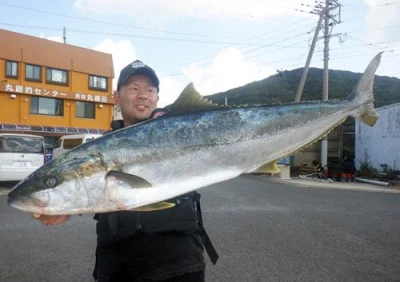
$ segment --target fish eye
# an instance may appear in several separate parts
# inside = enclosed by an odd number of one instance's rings
[[[44,183],[48,188],[52,188],[56,186],[57,182],[57,181],[56,177],[52,176],[47,177],[44,181]]]

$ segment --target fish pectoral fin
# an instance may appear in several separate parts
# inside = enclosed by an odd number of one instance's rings
[[[254,171],[252,172],[263,173],[278,173],[282,171],[280,169],[277,165],[277,161],[272,161],[274,162],[267,163],[263,165]]]
[[[107,182],[110,178],[114,178],[115,180],[133,188],[149,188],[153,185],[146,180],[138,176],[114,170],[110,170],[106,175],[106,178]]]
[[[140,207],[138,207],[130,210],[133,211],[147,212],[152,211],[161,210],[175,207],[176,204],[175,203],[165,202],[160,202],[152,204],[151,204]]]

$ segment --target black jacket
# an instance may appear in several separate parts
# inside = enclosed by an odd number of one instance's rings
[[[192,192],[166,201],[175,203],[175,207],[163,210],[147,212],[136,212],[128,211],[98,214],[94,218],[98,220],[97,229],[98,238],[100,244],[107,244],[107,242],[117,239],[125,238],[134,234],[141,233],[147,234],[162,233],[171,233],[190,234],[199,231],[200,227],[199,224],[201,220],[201,212],[199,208],[200,195],[196,192]],[[112,131],[120,129],[124,127],[123,120],[116,120],[111,123]],[[166,109],[155,109],[149,118],[156,118],[166,113]]]
[[[189,261],[187,267],[195,267],[192,269],[204,269],[205,265],[203,255],[203,244],[206,249],[213,263],[216,263],[218,256],[213,247],[202,225],[202,217],[200,205],[200,194],[196,192],[192,192],[166,201],[176,203],[175,207],[162,210],[147,212],[121,211],[108,213],[96,214],[94,218],[97,220],[96,230],[97,234],[98,250],[102,248],[109,248],[115,246],[121,242],[132,239],[136,242],[137,246],[148,246],[139,254],[143,257],[143,252],[149,255],[148,260],[158,259],[164,255],[168,256],[168,261],[172,261],[170,266],[171,270],[177,267],[183,268],[182,261]],[[113,121],[112,126],[112,130],[116,130],[123,127],[123,121]],[[155,118],[165,113],[165,109],[156,109],[151,116]],[[173,252],[165,251],[166,245],[173,244]],[[138,250],[138,247],[131,252],[133,257]],[[192,260],[187,260],[191,256]],[[151,244],[147,244],[150,240]],[[173,264],[174,260],[177,264]]]

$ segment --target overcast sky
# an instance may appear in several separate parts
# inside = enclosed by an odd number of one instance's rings
[[[159,106],[164,106],[173,102],[186,85],[192,81],[200,94],[207,95],[228,90],[273,75],[279,70],[289,70],[304,67],[319,16],[311,12],[315,6],[315,1],[301,0],[274,1],[270,0],[168,0],[57,0],[0,0],[1,17],[0,28],[52,40],[63,42],[63,28],[66,27],[66,43],[113,54],[115,80],[124,66],[138,58],[155,69],[161,81]],[[385,51],[378,74],[400,78],[400,1],[366,0],[339,1],[343,6],[332,11],[335,22],[331,30],[329,68],[363,73],[370,59],[380,51]],[[312,60],[312,67],[323,68],[323,31],[321,30]]]

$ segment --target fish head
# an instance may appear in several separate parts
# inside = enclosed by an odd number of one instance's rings
[[[93,179],[97,176],[105,175],[107,168],[100,153],[80,154],[69,154],[69,152],[62,157],[54,160],[44,165],[35,171],[25,179],[21,181],[12,189],[8,195],[8,202],[11,206],[23,211],[42,214],[70,214],[71,210],[81,208],[83,204],[87,204],[87,200],[83,200],[82,193],[87,191],[88,187],[92,187],[94,182],[99,180]]]

